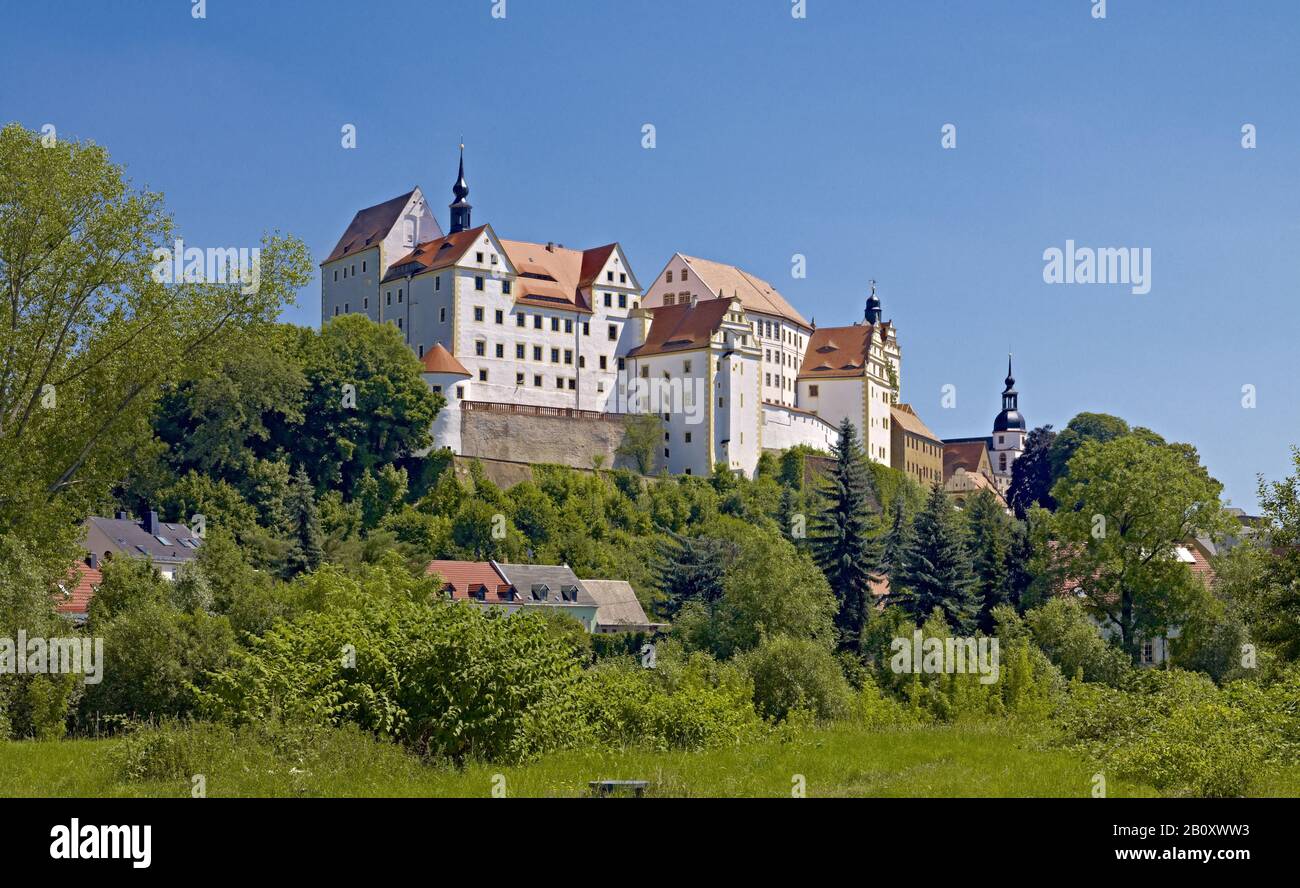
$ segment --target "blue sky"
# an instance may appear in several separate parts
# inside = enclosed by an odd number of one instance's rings
[[[1031,424],[1063,424],[1079,410],[1110,412],[1196,446],[1235,504],[1253,508],[1256,473],[1281,478],[1300,435],[1300,306],[1300,5],[1291,0],[1108,0],[1106,20],[1091,17],[1092,0],[807,0],[807,19],[792,19],[789,0],[507,0],[505,20],[492,18],[493,0],[207,1],[207,19],[192,19],[189,0],[10,4],[0,34],[0,119],[104,144],[137,184],[161,191],[189,244],[250,245],[271,228],[296,234],[322,259],[356,210],[421,185],[437,207],[449,202],[457,142],[464,133],[475,218],[511,238],[588,246],[619,240],[646,284],[675,250],[737,264],[769,280],[819,325],[857,321],[872,277],[904,348],[903,394],[941,437],[987,433],[998,408],[1007,350],[1014,350],[1022,409]],[[1151,248],[1152,291],[1138,297],[1122,286],[1044,284],[1042,251],[1070,239],[1082,246]],[[319,285],[314,281],[285,319],[318,323]],[[340,127],[357,126],[358,148],[342,150]],[[957,125],[957,149],[942,149],[940,128]],[[791,256],[807,256],[807,278],[791,279]],[[957,407],[940,409],[943,385],[957,385]],[[1241,127],[1257,127],[1258,148],[1243,150]],[[641,148],[642,124],[657,127],[657,147]],[[1242,386],[1256,386],[1257,407],[1242,409]]]

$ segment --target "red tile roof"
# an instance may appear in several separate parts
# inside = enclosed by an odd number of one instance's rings
[[[629,352],[629,357],[641,357],[657,354],[693,350],[707,346],[732,306],[732,299],[708,299],[699,301],[694,305],[684,304],[658,307],[649,310],[652,315],[652,322],[646,341]]]
[[[982,475],[982,466],[991,470],[991,464],[986,462],[987,444],[983,440],[960,442],[946,442],[943,447],[943,474],[946,482],[959,467],[973,474]]]
[[[382,203],[362,210],[357,213],[329,256],[321,265],[340,259],[346,255],[377,245],[390,232],[397,221],[398,217],[416,190],[411,191]]]
[[[909,404],[900,404],[891,406],[891,417],[903,430],[917,436],[926,438],[937,444],[942,445],[942,441],[927,427]]]
[[[436,343],[426,353],[422,360],[423,371],[430,373],[450,373],[468,377],[473,375],[440,343]]]
[[[865,324],[842,327],[819,328],[811,334],[799,378],[846,378],[864,375],[868,363],[870,339],[874,331],[884,328]]]
[[[414,273],[418,274],[449,267],[462,258],[488,226],[479,227],[458,232],[433,241],[429,241],[419,245],[409,253],[391,264],[384,281],[405,277],[409,270],[404,266],[415,265]]]
[[[448,560],[434,560],[426,567],[426,576],[438,575],[443,581],[443,591],[450,592],[454,600],[477,600],[497,603],[514,600],[512,593],[513,588],[491,563]]]
[[[705,286],[722,299],[739,298],[746,310],[776,316],[795,323],[805,328],[812,326],[770,283],[735,266],[681,254],[682,258]]]
[[[62,614],[79,615],[87,613],[89,602],[103,581],[102,574],[100,570],[79,562],[70,569],[66,580],[60,587],[64,593],[60,596],[56,595],[56,611]]]

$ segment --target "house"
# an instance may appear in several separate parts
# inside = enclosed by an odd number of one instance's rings
[[[1174,547],[1170,556],[1179,562],[1187,565],[1193,576],[1201,580],[1209,588],[1213,588],[1218,579],[1211,560],[1215,553],[1214,544],[1205,538],[1191,538]],[[1181,636],[1181,626],[1171,626],[1164,634],[1139,640],[1139,664],[1143,666],[1162,666],[1170,660],[1170,641]],[[1059,596],[1082,598],[1086,596],[1086,581],[1079,577],[1065,577],[1058,584],[1056,591]],[[1108,619],[1099,620],[1093,619],[1104,638],[1111,639],[1118,635],[1118,627]],[[1059,544],[1054,542],[1050,544],[1054,550],[1059,549]]]
[[[89,603],[98,590],[103,581],[97,556],[90,553],[83,562],[79,562],[70,569],[64,581],[58,584],[58,591],[55,596],[55,606],[56,612],[78,625],[85,623],[88,616]]]
[[[92,516],[84,524],[83,546],[103,564],[118,556],[148,558],[167,580],[174,580],[182,567],[194,561],[202,541],[184,524],[160,522],[157,511],[149,511],[140,522],[120,511],[112,518]]]
[[[667,625],[650,621],[630,584],[621,580],[583,580],[582,584],[597,603],[596,634],[604,634],[626,632],[654,633]]]
[[[426,576],[437,576],[443,581],[442,590],[451,600],[475,602],[485,608],[500,608],[509,614],[530,608],[544,608],[562,611],[581,623],[588,632],[596,632],[598,603],[568,566],[513,565],[493,561],[479,562],[434,560],[426,568]]]
[[[921,420],[910,404],[899,404],[891,407],[891,453],[892,467],[905,473],[926,488],[944,481],[943,461],[944,443]]]
[[[991,490],[1002,508],[1007,509],[1006,500],[997,485],[991,465],[986,439],[964,439],[945,441],[943,448],[943,468],[944,490],[950,494],[960,507],[968,498],[983,490]]]

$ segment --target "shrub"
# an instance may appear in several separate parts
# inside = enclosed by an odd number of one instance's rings
[[[835,658],[822,643],[810,640],[778,636],[766,639],[755,649],[740,657],[740,663],[754,684],[754,706],[760,714],[777,721],[784,720],[792,710],[805,709],[820,719],[833,719],[845,717],[851,709],[852,691]]]

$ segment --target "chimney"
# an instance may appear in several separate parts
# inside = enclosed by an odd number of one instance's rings
[[[127,512],[123,510],[120,510],[115,513],[115,518],[119,520],[127,520],[129,516]]]
[[[147,513],[144,525],[145,531],[151,535],[158,535],[160,532],[160,526],[158,517],[158,513],[154,510],[147,511]]]
[[[553,253],[555,252],[556,246],[555,242],[548,242],[546,245],[546,250]]]
[[[97,555],[92,552],[87,555],[85,562],[88,567],[92,569],[98,569],[99,565],[99,560]]]

